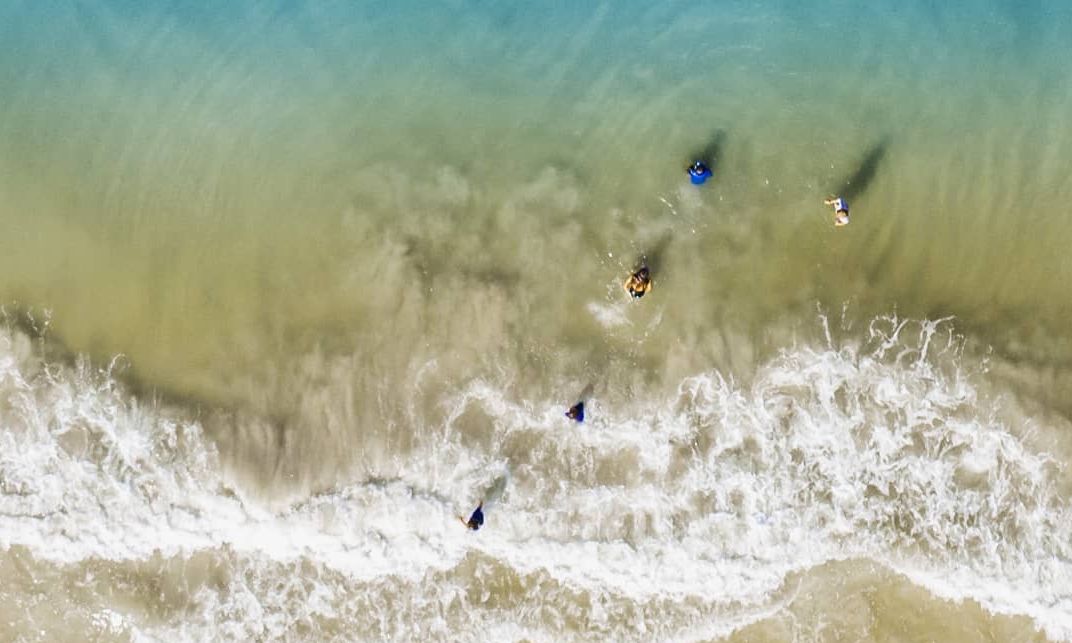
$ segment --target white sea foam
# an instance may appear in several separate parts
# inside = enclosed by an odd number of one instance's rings
[[[878,560],[945,598],[974,598],[992,611],[1028,615],[1053,638],[1072,639],[1072,508],[1053,488],[1060,471],[1045,454],[1032,453],[980,395],[948,323],[877,319],[856,344],[788,348],[744,385],[710,371],[684,379],[672,400],[591,399],[585,425],[566,422],[557,405],[518,398],[488,381],[474,380],[449,399],[444,425],[379,479],[349,484],[277,512],[260,506],[227,480],[197,422],[180,412],[135,400],[119,386],[109,368],[47,364],[19,332],[4,331],[0,344],[0,546],[25,545],[38,560],[71,565],[93,559],[122,562],[214,552],[233,569],[225,592],[203,586],[193,594],[195,616],[143,627],[147,636],[201,639],[210,631],[233,639],[314,635],[319,622],[352,623],[371,638],[484,638],[491,630],[509,638],[551,639],[570,623],[598,638],[685,638],[720,635],[773,613],[786,599],[788,576],[832,560],[859,558]],[[464,440],[458,419],[475,407],[493,424],[492,440],[481,449]],[[490,497],[486,528],[475,534],[462,529],[455,519],[483,496]]]

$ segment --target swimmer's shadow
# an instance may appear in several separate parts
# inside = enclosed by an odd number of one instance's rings
[[[641,253],[639,258],[634,265],[634,271],[643,266],[647,266],[653,277],[661,273],[665,265],[664,261],[668,247],[672,239],[672,234],[669,231],[660,237],[654,244],[650,244],[647,250]]]
[[[727,136],[724,130],[719,129],[714,131],[706,145],[701,149],[690,159],[690,163],[698,160],[702,162],[710,168],[716,168],[722,157]]]
[[[889,139],[886,138],[870,148],[858,165],[855,171],[840,182],[835,194],[844,198],[851,203],[865,192],[877,176],[878,169],[882,162],[889,146]]]

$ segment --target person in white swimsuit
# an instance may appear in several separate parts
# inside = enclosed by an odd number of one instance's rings
[[[846,200],[839,196],[831,196],[824,200],[824,204],[832,206],[834,210],[834,224],[838,227],[849,224],[849,207]]]

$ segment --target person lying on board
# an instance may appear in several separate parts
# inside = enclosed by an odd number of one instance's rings
[[[469,529],[475,531],[480,529],[484,522],[484,517],[482,509],[483,502],[481,501],[471,515],[467,522],[462,516],[458,516],[458,519]]]
[[[584,402],[580,401],[565,412],[566,417],[579,423],[583,423],[585,417]]]

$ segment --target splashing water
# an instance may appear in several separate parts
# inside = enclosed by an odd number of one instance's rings
[[[0,340],[0,490],[0,539],[7,560],[42,582],[79,580],[87,598],[65,618],[68,626],[120,636],[262,638],[456,638],[477,640],[494,631],[506,638],[552,639],[564,632],[589,639],[691,639],[723,635],[790,609],[802,577],[834,561],[871,560],[950,600],[971,599],[997,613],[1026,615],[1054,639],[1072,635],[1071,507],[1056,489],[1065,473],[1051,458],[1031,452],[1017,432],[997,420],[996,404],[977,393],[983,366],[970,367],[948,321],[873,320],[861,342],[787,348],[744,386],[713,372],[686,377],[669,400],[591,401],[593,422],[566,428],[554,403],[516,399],[485,380],[474,380],[447,401],[451,409],[442,426],[428,428],[427,441],[373,478],[309,498],[282,510],[265,507],[229,481],[194,416],[134,399],[115,383],[114,365],[100,370],[82,359],[69,365],[46,362],[26,335],[8,329]],[[458,527],[455,516],[489,490],[488,525],[475,536]],[[131,590],[130,606],[104,590],[121,579],[120,586],[160,588],[156,599]],[[480,439],[465,434],[464,417],[477,412],[492,426]],[[15,585],[5,590],[7,600],[26,606],[32,595]],[[18,627],[58,628],[25,612]]]

